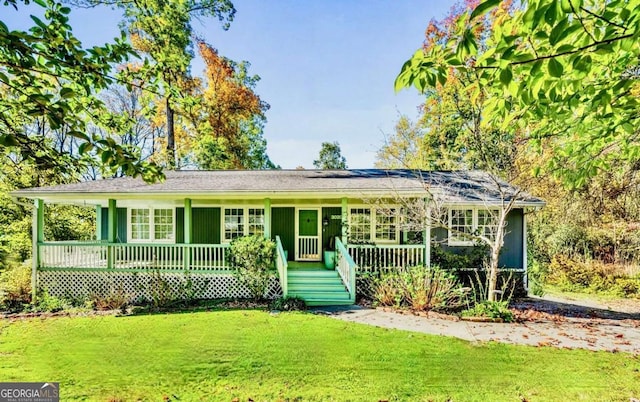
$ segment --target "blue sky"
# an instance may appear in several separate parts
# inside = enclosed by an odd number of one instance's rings
[[[271,159],[284,168],[311,167],[323,141],[338,141],[350,168],[372,168],[376,151],[384,142],[384,134],[392,133],[394,124],[400,113],[415,117],[422,97],[414,90],[406,90],[396,94],[393,88],[393,82],[403,63],[421,45],[425,28],[431,18],[441,19],[453,4],[452,0],[274,0],[234,0],[238,14],[228,31],[223,31],[217,21],[196,22],[195,29],[225,56],[237,61],[244,60],[251,62],[250,72],[262,77],[255,91],[272,106],[268,113],[265,134]],[[88,10],[73,9],[69,19],[75,33],[86,46],[107,42],[118,35],[119,12],[104,8]],[[3,21],[11,28],[25,28],[29,22],[25,7],[16,12],[3,6]],[[192,70],[195,75],[200,73],[203,64],[196,62]]]

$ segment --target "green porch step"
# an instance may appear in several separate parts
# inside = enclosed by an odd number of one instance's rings
[[[289,293],[294,292],[304,292],[309,290],[327,292],[345,292],[345,286],[341,283],[324,283],[322,284],[296,283],[288,282],[288,289]]]
[[[348,305],[352,303],[349,294],[341,280],[337,271],[321,269],[298,269],[288,271],[288,295],[303,298],[308,306]]]
[[[339,274],[336,270],[316,269],[296,269],[294,270],[289,270],[287,273],[289,278],[305,278],[312,277],[316,278],[320,277],[325,278],[339,278]]]

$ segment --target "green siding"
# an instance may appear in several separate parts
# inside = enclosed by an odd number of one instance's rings
[[[127,208],[117,208],[117,236],[116,241],[119,243],[127,243]]]
[[[108,238],[108,208],[104,207],[102,207],[101,218],[101,238],[107,240]]]
[[[295,257],[295,207],[274,207],[272,210],[272,217],[271,234],[274,239],[276,235],[281,239],[284,250],[288,251],[288,259],[292,261]]]
[[[175,237],[176,243],[184,243],[184,208],[177,207],[175,211],[175,232],[176,230]]]
[[[117,221],[116,226],[117,234],[116,241],[119,243],[127,243],[127,208],[117,208]],[[101,228],[101,235],[102,239],[108,239],[108,208],[103,206],[101,217],[102,221]]]
[[[341,207],[326,207],[322,209],[322,219],[324,224],[325,217],[328,219],[329,225],[325,226],[323,223],[322,230],[322,244],[324,250],[330,249],[334,249],[335,245],[335,241],[331,241],[332,238],[341,236],[342,211]],[[337,219],[332,219],[332,216],[341,217]]]
[[[192,240],[194,244],[221,244],[221,213],[220,208],[192,208],[192,228],[193,226]]]
[[[507,217],[506,236],[505,234],[504,243],[500,257],[500,266],[521,268],[523,264],[523,211],[522,209],[513,209]]]
[[[502,248],[499,260],[500,267],[518,268],[522,268],[523,262],[522,256],[523,252],[523,209],[515,209],[509,212],[507,217],[506,234],[504,238],[504,244]],[[460,246],[451,247],[447,245],[447,229],[437,228],[432,230],[432,242],[440,241],[444,250],[456,253],[462,253],[470,247]]]

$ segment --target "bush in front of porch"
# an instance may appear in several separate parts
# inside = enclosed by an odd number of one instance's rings
[[[230,250],[231,261],[235,269],[235,274],[240,285],[244,286],[248,289],[255,300],[260,300],[264,298],[270,283],[271,278],[274,277],[275,257],[276,246],[275,242],[260,235],[241,236],[231,241]]]

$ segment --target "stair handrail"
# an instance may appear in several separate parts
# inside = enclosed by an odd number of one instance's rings
[[[349,293],[351,302],[355,304],[356,294],[356,273],[357,265],[340,239],[336,237],[335,245],[336,253],[336,268],[341,278]]]
[[[288,264],[287,259],[280,237],[276,235],[275,237],[276,243],[276,267],[278,271],[279,279],[283,295],[283,297],[286,297],[288,293],[288,283],[287,285],[288,277]]]

